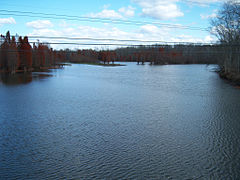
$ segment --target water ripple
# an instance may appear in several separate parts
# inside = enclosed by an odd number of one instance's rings
[[[190,66],[136,66],[130,63],[128,66],[119,68],[103,68],[88,66],[74,65],[63,71],[56,71],[57,75],[43,81],[35,81],[25,85],[7,86],[0,86],[0,175],[1,179],[238,179],[240,175],[240,123],[239,119],[240,115],[240,97],[239,90],[233,88],[219,79],[217,74],[209,71],[204,65]]]

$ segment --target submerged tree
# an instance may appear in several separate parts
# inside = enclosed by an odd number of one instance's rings
[[[20,60],[17,48],[15,37],[13,36],[10,42],[10,44],[8,50],[9,48],[9,53],[7,55],[8,62],[7,63],[9,71],[15,72],[19,67],[20,65]]]
[[[14,73],[18,71],[18,72],[27,71],[33,71],[34,69],[49,68],[53,67],[56,65],[56,61],[61,58],[57,55],[61,55],[61,53],[53,50],[48,44],[38,43],[37,46],[34,42],[33,47],[33,49],[28,40],[28,38],[26,35],[23,39],[20,35],[17,42],[15,36],[10,36],[10,32],[8,31],[5,36],[1,35],[0,44],[0,71],[3,72]]]
[[[10,32],[8,31],[6,35],[7,36],[1,36],[1,37],[4,41],[1,45],[1,49],[0,64],[0,68],[5,70],[6,71],[11,72],[15,72],[18,68],[20,64],[19,54],[18,53],[15,37],[13,36],[11,40]]]

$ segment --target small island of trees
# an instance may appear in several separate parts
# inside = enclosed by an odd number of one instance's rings
[[[37,44],[34,43],[32,48],[29,42],[27,36],[23,37],[19,36],[17,41],[15,36],[10,36],[10,32],[6,32],[6,36],[1,35],[1,41],[2,43],[0,47],[0,70],[1,72],[10,73],[23,72],[36,71],[41,69],[54,68],[58,65],[56,61],[61,62],[62,59],[60,54],[59,54],[51,48],[46,44],[39,43]]]

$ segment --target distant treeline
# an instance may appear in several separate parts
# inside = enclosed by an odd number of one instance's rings
[[[0,54],[0,71],[5,72],[20,72],[33,71],[41,69],[55,68],[60,64],[67,62],[76,63],[100,63],[106,64],[113,63],[116,61],[126,61],[142,63],[149,62],[154,65],[171,64],[214,64],[218,63],[222,65],[225,57],[230,54],[226,52],[226,48],[219,45],[157,45],[129,47],[112,50],[102,50],[98,51],[90,49],[86,50],[72,50],[68,49],[62,50],[53,50],[47,43],[33,43],[31,47],[28,37],[18,37],[10,36],[10,32],[7,32],[6,36],[1,35]]]
[[[218,54],[216,46],[204,45],[154,45],[150,46],[146,46],[132,47],[116,49],[117,59],[119,59],[125,61],[135,61],[140,63],[149,62],[152,64],[156,65],[167,64],[210,64],[217,63],[217,61],[219,54]]]
[[[33,71],[41,69],[55,68],[60,64],[64,62],[81,63],[113,63],[116,61],[132,61],[140,63],[149,62],[152,64],[206,64],[217,63],[217,60],[222,56],[215,46],[187,45],[177,45],[173,46],[169,45],[162,45],[140,46],[135,47],[119,48],[115,50],[103,50],[99,51],[88,49],[90,50],[77,50],[73,51],[69,49],[61,50],[53,50],[47,43],[33,43],[31,46],[27,36],[21,37],[10,36],[8,31],[5,36],[1,35],[0,54],[0,71],[13,73],[16,72],[22,72]]]
[[[140,46],[132,47],[120,48],[113,50],[103,50],[99,51],[91,50],[82,50],[72,51],[68,49],[64,50],[66,57],[66,62],[74,62],[78,63],[85,62],[94,62],[99,61],[105,64],[113,63],[117,61],[126,62],[135,62],[142,63],[149,62],[154,65],[171,64],[215,64],[219,62],[222,57],[223,53],[219,45],[151,45],[149,46]]]

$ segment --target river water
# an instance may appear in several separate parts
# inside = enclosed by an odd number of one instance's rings
[[[171,65],[161,66],[137,65],[133,63],[124,63],[128,66],[114,67],[106,67],[76,64],[46,73],[38,73],[1,77],[0,90],[0,179],[236,179],[240,178],[240,89],[232,86],[219,78],[217,74],[213,72],[214,66],[198,65]]]

